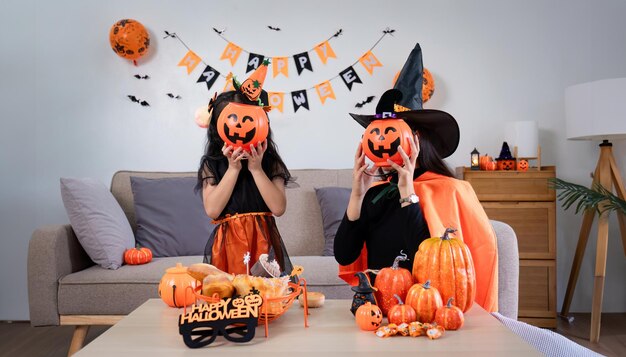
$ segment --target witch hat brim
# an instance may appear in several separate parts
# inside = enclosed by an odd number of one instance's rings
[[[424,132],[428,132],[430,141],[441,157],[444,158],[448,157],[454,153],[458,146],[460,138],[460,132],[458,124],[454,117],[448,113],[440,110],[430,109],[422,109],[397,112],[393,110],[394,104],[401,101],[403,96],[401,92],[397,89],[390,89],[383,94],[380,99],[376,109],[377,113],[389,112],[393,112],[396,118],[402,119],[410,126],[413,131]],[[374,120],[386,120],[376,115],[364,115],[349,113],[355,121],[365,128]]]

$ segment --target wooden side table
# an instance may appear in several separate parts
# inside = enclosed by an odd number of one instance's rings
[[[529,170],[525,172],[511,171],[479,171],[466,168],[457,168],[457,175],[471,184],[475,191],[489,218],[507,223],[514,229],[518,240],[520,263],[519,290],[519,320],[541,327],[556,328],[556,192],[548,187],[548,179],[555,177],[555,166],[550,166],[535,170]]]

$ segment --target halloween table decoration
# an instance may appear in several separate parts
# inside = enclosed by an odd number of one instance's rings
[[[480,168],[479,159],[480,155],[476,148],[473,148],[475,149],[471,152],[471,156],[470,167],[472,170],[479,170]]]
[[[129,265],[139,265],[149,263],[152,259],[153,255],[151,250],[149,248],[136,246],[136,248],[127,249],[124,254],[124,262]]]
[[[357,272],[355,275],[357,276],[359,283],[358,285],[351,288],[355,293],[352,302],[350,311],[355,315],[358,308],[362,305],[368,302],[375,305],[377,304],[376,299],[374,295],[376,288],[372,287],[370,280],[366,273],[362,272]]]
[[[394,259],[392,266],[381,269],[377,275],[374,285],[376,289],[375,293],[377,304],[383,312],[383,316],[388,316],[389,311],[393,306],[398,304],[398,301],[395,296],[398,295],[401,300],[404,300],[408,291],[414,283],[413,278],[410,271],[404,268],[399,267],[399,262],[407,260],[407,255],[401,252],[401,254]]]
[[[399,303],[395,305],[390,309],[387,317],[389,322],[398,324],[414,322],[417,318],[415,310],[410,306],[405,304],[402,300],[398,295],[394,295],[398,302]]]
[[[406,303],[415,309],[417,321],[424,323],[431,323],[435,318],[436,310],[443,305],[442,299],[438,290],[432,286],[430,280],[428,280],[423,284],[414,284],[407,294]]]
[[[528,161],[526,160],[519,160],[517,164],[517,171],[525,172],[528,171],[529,165]]]
[[[437,309],[435,317],[435,321],[438,325],[443,327],[447,330],[456,330],[462,327],[464,323],[464,316],[462,311],[457,307],[451,304],[454,299],[452,297],[448,299],[447,304]]]
[[[371,302],[367,301],[366,303],[360,306],[357,310],[355,315],[357,324],[362,330],[369,331],[373,331],[377,329],[380,325],[382,321],[383,317],[382,312],[378,306],[372,304]]]
[[[502,149],[501,148],[500,156],[496,159],[497,163],[497,170],[504,170],[508,171],[516,169],[516,160],[511,154],[509,146],[507,142],[503,142]]]
[[[158,289],[158,294],[165,303],[170,306],[179,308],[187,306],[195,302],[193,294],[186,293],[187,287],[195,288],[198,284],[196,279],[187,274],[187,267],[185,267],[180,263],[176,263],[176,266],[166,269],[166,273],[162,277]]]

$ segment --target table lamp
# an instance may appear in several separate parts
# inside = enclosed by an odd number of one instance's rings
[[[505,141],[513,147],[513,156],[518,160],[536,160],[537,170],[541,171],[541,147],[538,141],[538,127],[536,121],[526,120],[522,121],[513,121],[505,124]]]
[[[592,188],[599,184],[612,193],[614,186],[617,196],[624,199],[626,193],[621,176],[613,155],[611,141],[626,139],[626,78],[616,78],[575,85],[565,89],[566,136],[570,140],[589,140],[601,142],[599,157],[593,176]],[[608,244],[608,211],[599,215],[596,254],[594,286],[592,308],[590,341],[598,342],[600,333],[600,323]],[[565,317],[569,312],[570,304],[577,280],[589,235],[597,210],[590,209],[585,211],[570,275],[561,313]],[[618,211],[618,218],[622,240],[626,254],[626,221],[623,214]]]

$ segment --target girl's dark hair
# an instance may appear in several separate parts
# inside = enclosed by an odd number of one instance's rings
[[[445,176],[454,178],[454,175],[437,151],[433,145],[430,138],[430,133],[426,130],[417,130],[418,134],[420,152],[417,160],[419,167],[424,170],[429,171]]]
[[[201,160],[197,175],[198,181],[197,189],[202,188],[203,181],[207,179],[211,179],[213,184],[217,183],[222,179],[223,172],[219,172],[218,167],[228,167],[228,159],[223,155],[222,150],[224,142],[219,135],[217,129],[217,120],[224,108],[231,102],[253,105],[258,105],[257,101],[251,101],[239,91],[229,91],[222,93],[216,97],[207,131],[207,142],[204,153]],[[263,156],[262,167],[265,173],[272,179],[277,176],[283,177],[286,183],[291,180],[291,176],[286,166],[280,156],[272,137],[272,132],[270,127],[267,138],[267,148]]]

